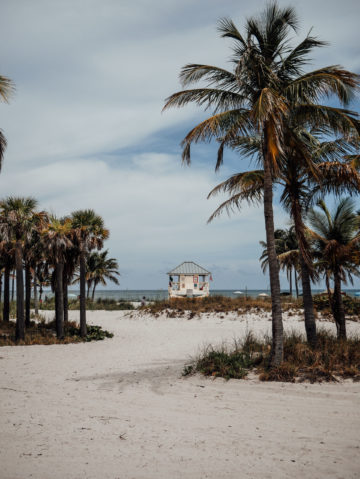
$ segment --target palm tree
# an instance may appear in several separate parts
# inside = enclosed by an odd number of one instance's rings
[[[178,92],[168,98],[164,108],[181,107],[192,102],[213,110],[213,115],[192,129],[183,140],[183,161],[190,163],[190,148],[192,143],[221,139],[216,169],[223,163],[223,148],[236,138],[258,134],[261,138],[262,160],[264,175],[263,191],[266,240],[268,251],[270,282],[272,301],[273,339],[271,361],[272,366],[279,365],[283,357],[283,330],[280,294],[279,269],[275,246],[272,198],[273,194],[273,180],[278,173],[280,156],[283,151],[284,139],[288,142],[292,134],[288,127],[288,115],[294,111],[300,121],[338,129],[359,128],[350,111],[318,105],[319,97],[333,93],[345,104],[350,100],[352,88],[356,87],[358,81],[355,75],[337,66],[333,66],[304,74],[303,69],[308,53],[315,47],[323,47],[324,43],[309,35],[295,48],[290,47],[289,31],[297,31],[298,21],[293,8],[281,8],[275,3],[270,3],[260,17],[247,19],[244,37],[230,19],[222,19],[218,27],[222,35],[234,41],[232,62],[234,67],[232,72],[214,66],[194,64],[186,65],[182,70],[180,77],[184,86],[200,81],[206,81],[206,87]]]
[[[292,272],[294,269],[295,277],[295,284],[296,282],[296,273],[299,266],[299,253],[298,244],[293,225],[288,229],[278,229],[274,231],[276,250],[280,268],[287,272],[287,276],[289,284],[290,296],[292,296]],[[261,266],[264,273],[267,269],[268,265],[267,248],[266,242],[260,241],[260,245],[264,248],[260,258]]]
[[[358,245],[360,240],[359,223],[359,219],[355,211],[355,206],[352,198],[346,198],[341,200],[332,214],[330,213],[323,200],[318,201],[319,212],[312,208],[309,212],[308,218],[312,229],[309,229],[316,255],[319,261],[319,267],[325,272],[326,276],[333,278],[334,284],[334,293],[331,303],[333,314],[337,329],[338,338],[342,339],[346,339],[346,327],[344,307],[342,299],[341,286],[342,281],[346,283],[347,277],[351,279],[352,274],[359,274],[354,265],[358,258]]]
[[[305,326],[308,341],[313,347],[316,343],[316,325],[311,290],[311,279],[318,278],[313,270],[309,244],[306,238],[303,218],[309,205],[321,194],[332,193],[337,195],[345,191],[349,194],[357,194],[360,188],[360,177],[357,170],[357,156],[352,155],[343,157],[344,154],[352,151],[356,144],[339,139],[332,141],[321,142],[307,132],[297,131],[297,135],[307,146],[312,162],[304,161],[296,155],[297,149],[291,146],[285,149],[275,183],[281,186],[282,190],[280,201],[292,217],[299,250],[287,253],[300,265],[303,294]],[[227,192],[230,197],[218,207],[208,220],[211,221],[225,210],[229,213],[235,208],[240,209],[242,200],[259,204],[262,200],[264,184],[264,170],[255,170],[234,175],[217,186],[210,192],[209,197],[221,192]],[[234,141],[232,146],[246,155],[261,155],[261,141],[257,136]],[[282,263],[289,258],[285,255],[279,257]]]
[[[14,83],[9,78],[0,75],[0,99],[5,102],[8,103],[9,100],[12,94],[14,93],[15,89]],[[5,137],[1,130],[0,131],[0,169],[1,169],[3,157],[4,157],[4,153],[7,145],[7,142]]]
[[[64,264],[66,261],[67,250],[73,246],[71,239],[73,233],[71,220],[67,218],[62,220],[52,217],[48,225],[42,232],[44,246],[48,254],[48,258],[55,269],[55,288],[56,302],[56,325],[57,337],[61,340],[64,336],[64,309],[63,284]]]
[[[13,197],[9,197],[0,202],[1,218],[1,233],[7,234],[7,240],[14,243],[15,255],[16,281],[16,340],[25,340],[24,294],[23,269],[23,256],[24,246],[30,239],[34,229],[42,227],[46,218],[45,212],[36,212],[37,201],[33,198]]]
[[[85,337],[87,333],[86,320],[86,297],[85,293],[86,281],[86,256],[92,249],[101,249],[103,245],[103,241],[108,238],[109,232],[104,227],[104,220],[92,210],[88,209],[89,210],[79,210],[72,213],[71,218],[75,241],[79,251],[80,273],[80,333],[82,337]]]
[[[108,250],[99,253],[95,252],[91,253],[87,260],[87,280],[92,286],[92,301],[94,301],[95,294],[95,290],[98,284],[106,285],[108,280],[118,285],[119,281],[117,277],[121,274],[118,271],[118,262],[113,258],[108,258]]]

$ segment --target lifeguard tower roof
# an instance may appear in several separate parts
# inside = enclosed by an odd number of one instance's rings
[[[169,275],[207,275],[212,274],[197,264],[189,261],[190,262],[184,262],[179,265],[175,268],[167,273]]]

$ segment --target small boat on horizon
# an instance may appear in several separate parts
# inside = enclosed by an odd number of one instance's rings
[[[234,291],[233,294],[243,294],[243,292],[241,291]]]

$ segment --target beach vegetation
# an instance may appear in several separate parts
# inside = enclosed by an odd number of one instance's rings
[[[226,18],[219,21],[220,36],[233,40],[232,71],[208,65],[188,64],[181,71],[180,78],[184,87],[200,82],[206,85],[199,88],[184,90],[171,95],[166,101],[165,108],[182,107],[190,103],[212,110],[212,115],[193,128],[183,140],[183,161],[189,164],[191,157],[190,149],[193,143],[217,140],[219,144],[216,169],[223,163],[224,148],[257,136],[260,140],[261,153],[258,157],[262,168],[262,187],[261,194],[264,210],[271,294],[273,330],[271,353],[271,366],[278,367],[283,359],[283,330],[278,260],[275,247],[273,209],[273,184],[279,173],[284,156],[292,146],[298,162],[311,166],[312,160],[303,141],[299,141],[298,130],[305,126],[319,131],[358,135],[359,125],[352,111],[320,104],[320,100],[332,95],[336,96],[342,105],[346,107],[359,83],[356,75],[338,66],[330,66],[311,72],[305,72],[304,67],[309,61],[309,54],[314,48],[324,46],[325,42],[319,40],[310,33],[294,48],[292,44],[291,32],[297,33],[299,24],[294,8],[280,8],[276,2],[268,4],[260,16],[250,18],[246,21],[244,35],[238,29],[232,20]],[[309,264],[305,242],[299,244],[305,263]],[[312,327],[316,324],[312,318]]]
[[[250,372],[254,374],[262,381],[301,382],[334,382],[344,379],[360,380],[360,337],[355,337],[339,340],[336,335],[324,330],[318,330],[318,342],[315,347],[309,344],[305,339],[303,335],[295,332],[284,335],[284,360],[277,368],[271,367],[270,351],[272,342],[270,337],[258,339],[250,331],[243,340],[236,340],[232,346],[222,344],[218,346],[207,346],[199,356],[184,366],[183,375],[186,376],[198,373],[215,378],[220,377],[227,379],[242,379],[247,378]]]
[[[88,327],[87,335],[85,337],[81,336],[80,328],[76,322],[70,321],[65,324],[63,334],[61,338],[57,337],[57,325],[55,320],[47,322],[44,316],[37,315],[35,321],[31,321],[29,326],[26,329],[26,336],[21,340],[17,340],[15,332],[15,323],[12,321],[8,322],[0,321],[0,346],[29,345],[33,345],[40,344],[44,345],[57,344],[64,344],[102,340],[106,338],[112,338],[113,334],[105,330],[100,326],[93,325]]]

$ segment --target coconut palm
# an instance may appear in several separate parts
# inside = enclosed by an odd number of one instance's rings
[[[66,262],[67,250],[73,246],[71,239],[73,233],[71,221],[69,218],[60,220],[55,217],[52,217],[49,223],[42,232],[43,241],[44,247],[47,253],[48,259],[54,268],[55,274],[55,295],[56,299],[55,303],[56,307],[56,325],[57,337],[61,340],[64,336],[64,304],[63,285],[64,263]]]
[[[359,219],[356,213],[354,202],[351,198],[345,198],[341,200],[332,213],[328,209],[324,201],[320,200],[318,203],[319,210],[310,209],[308,216],[309,222],[312,228],[308,230],[313,242],[314,250],[319,262],[319,267],[324,271],[326,276],[333,278],[334,284],[334,293],[331,303],[333,314],[337,329],[338,338],[342,339],[346,338],[346,326],[344,309],[341,290],[341,283],[344,282],[354,274],[360,274],[354,266],[354,262],[358,263],[358,245],[360,240],[359,223]]]
[[[80,274],[80,333],[82,337],[85,337],[87,333],[86,320],[86,297],[85,293],[86,283],[86,256],[92,249],[101,249],[103,245],[103,241],[108,238],[109,232],[104,227],[104,220],[92,210],[88,209],[89,210],[79,210],[72,213],[71,218],[74,234],[75,241],[79,252]]]
[[[14,83],[9,78],[0,75],[0,100],[1,100],[7,103],[9,100],[15,89]],[[2,131],[0,129],[0,168],[1,170],[2,162],[7,143],[6,139]]]
[[[29,197],[25,198],[21,197],[9,197],[0,202],[1,228],[1,233],[7,236],[7,241],[14,243],[15,254],[16,276],[16,339],[21,340],[25,339],[24,295],[23,268],[23,256],[24,246],[30,239],[34,229],[43,227],[46,217],[45,212],[36,212],[37,202],[34,198]]]
[[[318,105],[319,98],[333,93],[345,104],[349,101],[352,89],[357,86],[358,81],[355,75],[337,66],[328,67],[308,73],[303,72],[309,52],[314,48],[325,44],[309,34],[296,48],[291,47],[289,34],[291,30],[297,32],[298,20],[293,8],[280,8],[275,2],[268,5],[261,16],[247,19],[244,37],[229,18],[221,20],[219,26],[222,36],[233,40],[233,71],[207,65],[193,64],[185,65],[180,76],[184,87],[194,82],[205,81],[205,87],[177,92],[167,99],[165,108],[180,107],[192,102],[213,110],[212,116],[192,129],[183,140],[183,161],[190,163],[190,148],[192,143],[221,138],[216,169],[222,164],[224,147],[236,138],[258,134],[261,138],[264,177],[263,188],[264,210],[272,303],[273,335],[271,365],[276,367],[283,359],[283,331],[280,293],[279,270],[275,246],[272,199],[273,195],[273,181],[279,169],[279,160],[283,149],[284,137],[288,142],[293,133],[288,128],[288,117],[290,112],[295,112],[299,122],[319,125],[323,128],[333,128],[337,131],[359,128],[350,111]]]
[[[106,285],[108,280],[118,285],[119,281],[117,277],[121,274],[118,271],[118,262],[113,258],[108,258],[108,249],[99,253],[95,252],[91,253],[87,261],[87,280],[92,286],[92,301],[94,301],[95,293],[96,288],[99,284]]]
[[[305,325],[308,341],[313,347],[316,343],[316,325],[311,290],[311,278],[316,279],[316,274],[313,269],[309,245],[305,235],[305,227],[303,218],[309,205],[321,195],[331,193],[338,195],[345,191],[349,194],[357,194],[360,188],[360,177],[357,170],[357,163],[358,157],[354,155],[343,156],[356,150],[357,142],[352,140],[346,141],[342,139],[321,142],[314,136],[302,130],[295,133],[298,138],[305,145],[313,161],[302,161],[302,157],[297,155],[297,149],[293,145],[286,147],[275,182],[282,190],[280,201],[291,216],[298,245],[298,250],[280,256],[281,263],[292,260],[298,263],[301,275],[303,294]],[[208,220],[211,221],[225,210],[229,213],[235,209],[239,209],[243,200],[257,204],[261,204],[264,185],[264,170],[255,170],[234,175],[217,186],[210,192],[209,197],[221,192],[229,193],[229,198],[218,207]],[[245,155],[261,155],[261,139],[257,137],[252,137],[234,141],[232,146]]]

